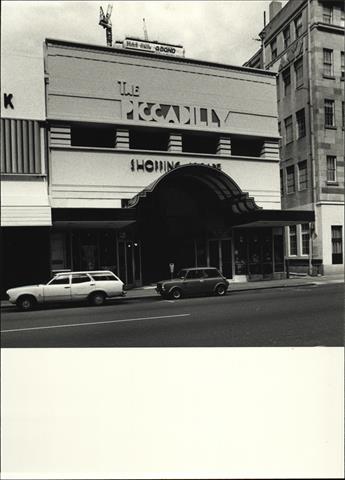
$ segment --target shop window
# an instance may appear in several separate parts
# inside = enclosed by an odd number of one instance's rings
[[[211,135],[204,134],[204,135],[188,133],[182,133],[182,151],[190,153],[199,153],[210,154],[215,155],[217,152],[219,137],[218,135]]]
[[[310,235],[309,224],[307,223],[301,225],[301,229],[302,251],[302,255],[309,255],[309,245]]]
[[[342,128],[345,129],[345,103],[343,100],[342,105]]]
[[[328,4],[323,4],[323,22],[329,24],[331,24],[333,21],[333,10],[332,6],[326,5]]]
[[[262,139],[258,139],[239,136],[235,135],[231,137],[231,151],[233,156],[239,156],[260,157],[264,142]]]
[[[343,241],[342,226],[331,226],[332,242],[332,264],[342,264],[343,262],[343,249],[342,245]]]
[[[235,235],[235,248],[234,252],[235,260],[235,271],[236,275],[245,275],[248,273],[247,268],[247,242],[246,238],[245,233],[241,231],[237,231]]]
[[[295,73],[295,77],[296,87],[298,87],[302,85],[303,83],[303,57],[300,57],[299,59],[295,61],[294,65]]]
[[[164,131],[147,129],[143,129],[137,130],[133,129],[129,131],[129,145],[130,149],[145,150],[163,151],[167,151],[168,147],[169,139],[170,135],[168,131]]]
[[[276,227],[274,228],[273,229],[273,239],[274,261],[274,271],[277,272],[283,272],[284,270],[284,240],[283,229],[280,227]]]
[[[271,50],[271,59],[272,61],[277,58],[277,40],[276,38],[271,42],[270,46]]]
[[[345,9],[344,4],[341,4],[340,7],[341,10],[339,11],[341,12],[340,25],[343,27],[345,27]]]
[[[301,14],[294,20],[295,30],[295,35],[296,39],[300,37],[301,35],[303,26],[302,21],[302,14]]]
[[[71,126],[71,145],[73,146],[103,148],[115,148],[115,141],[116,131],[114,127],[110,126],[102,126],[94,125],[90,126],[83,125]]]
[[[296,119],[297,133],[297,137],[298,139],[304,137],[306,134],[305,115],[305,111],[306,110],[302,109],[297,112],[296,113]]]
[[[327,128],[336,126],[335,125],[334,106],[334,100],[329,99],[325,99],[324,103],[324,107],[325,127]]]
[[[293,225],[289,226],[289,252],[290,256],[296,256],[297,254],[297,229],[296,225]]]
[[[341,79],[344,80],[345,78],[345,52],[341,52]]]
[[[285,96],[290,94],[291,90],[291,74],[290,67],[289,67],[284,70],[283,69],[282,75],[284,86],[284,94]]]
[[[284,49],[287,49],[291,42],[290,27],[290,25],[287,25],[289,26],[285,28],[283,32],[284,44]]]
[[[323,75],[329,77],[333,77],[334,75],[333,55],[333,50],[329,49],[323,49]]]
[[[327,156],[327,182],[335,182],[337,181],[336,168],[336,157],[334,156]]]
[[[293,125],[292,116],[287,117],[284,122],[285,124],[285,131],[286,137],[285,139],[287,144],[293,141]]]
[[[302,190],[307,189],[308,185],[308,178],[307,165],[307,161],[305,160],[303,161],[298,163],[298,182],[299,190]]]
[[[287,183],[287,192],[288,194],[296,192],[295,191],[295,170],[294,166],[289,166],[291,167],[287,167],[286,171]]]

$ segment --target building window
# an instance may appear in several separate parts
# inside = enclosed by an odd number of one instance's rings
[[[169,135],[168,131],[141,129],[131,129],[129,132],[129,148],[132,149],[143,150],[166,151],[168,150]]]
[[[325,127],[333,127],[335,126],[334,107],[334,100],[329,99],[325,99],[324,104],[325,123]]]
[[[184,152],[193,153],[216,154],[219,141],[219,135],[205,134],[183,133],[182,136],[182,151]],[[232,147],[232,154],[234,155],[239,154],[235,147],[235,154]],[[247,146],[247,155],[250,156],[249,150]],[[244,141],[240,144],[245,148]],[[252,156],[258,156],[257,154]],[[245,155],[246,153],[242,153]]]
[[[275,38],[271,43],[270,45],[271,49],[271,60],[275,60],[273,59],[277,58],[277,39]]]
[[[296,117],[297,133],[297,137],[298,139],[304,137],[306,134],[305,116],[305,112],[304,109],[302,109],[297,112],[296,113]]]
[[[340,5],[341,11],[341,15],[340,24],[343,28],[345,25],[345,9],[344,4],[342,4]]]
[[[278,122],[278,131],[280,138],[278,143],[279,147],[280,150],[282,146],[282,137],[281,126],[281,122]]]
[[[305,160],[303,161],[298,163],[298,178],[299,190],[303,190],[307,189],[308,185],[308,180],[307,161]]]
[[[287,167],[286,172],[287,191],[288,194],[296,192],[295,191],[295,171],[294,166],[289,166],[291,167]]]
[[[302,32],[302,14],[301,14],[294,20],[295,30],[295,35],[296,39],[300,37]]]
[[[115,148],[115,140],[116,132],[115,128],[111,127],[94,125],[93,126],[83,125],[78,126],[71,126],[71,146],[93,147],[110,148]]]
[[[302,255],[309,255],[309,250],[310,252],[309,245],[310,235],[309,224],[307,223],[301,225],[301,229],[302,251]]]
[[[345,78],[345,53],[343,52],[341,52],[341,79],[344,80]]]
[[[285,195],[284,194],[284,182],[283,171],[281,168],[280,173],[280,188],[281,196]]]
[[[289,254],[292,256],[296,256],[297,254],[297,230],[296,225],[293,225],[289,226]]]
[[[342,128],[345,129],[345,102],[342,102]]]
[[[293,141],[293,127],[292,116],[289,116],[289,117],[285,119],[285,126],[286,140],[286,144],[287,144]]]
[[[331,24],[333,20],[333,7],[325,4],[323,6],[323,22],[329,24]]]
[[[342,264],[343,262],[343,250],[342,245],[343,241],[342,236],[342,226],[331,226],[332,240],[332,264]]]
[[[327,49],[323,49],[323,75],[326,76],[334,76],[333,57],[333,50]]]
[[[284,95],[289,95],[291,91],[291,78],[290,67],[288,67],[282,72],[282,76],[284,85]]]
[[[303,57],[301,57],[294,63],[295,73],[296,87],[297,87],[303,84]]]
[[[327,156],[327,182],[336,182],[337,179],[336,174],[336,157],[334,156]]]
[[[290,29],[290,24],[289,26],[285,28],[283,32],[284,44],[284,49],[288,48],[291,42]]]

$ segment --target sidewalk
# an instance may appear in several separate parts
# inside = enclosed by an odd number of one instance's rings
[[[320,276],[312,277],[308,276],[278,280],[259,281],[247,282],[231,282],[228,291],[228,293],[243,291],[267,289],[289,287],[296,287],[310,285],[317,285],[337,283],[344,283],[344,274],[338,274],[336,275]],[[155,284],[136,288],[127,291],[126,299],[133,299],[148,298],[152,297],[159,298],[155,290]],[[15,308],[16,306],[5,300],[1,301],[1,309]]]

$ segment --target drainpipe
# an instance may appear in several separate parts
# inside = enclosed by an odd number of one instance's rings
[[[310,164],[312,184],[312,207],[315,214],[316,177],[315,179],[315,159],[314,155],[315,149],[314,124],[313,99],[311,79],[312,75],[311,41],[311,0],[308,0],[307,7],[307,23],[308,27],[307,34],[307,49],[308,71],[308,96],[309,118],[309,129],[310,151],[309,156],[310,160]],[[315,226],[311,229],[311,224],[309,224],[309,234],[310,238],[309,245],[309,275],[312,275],[313,244],[313,240],[312,236],[316,230]]]

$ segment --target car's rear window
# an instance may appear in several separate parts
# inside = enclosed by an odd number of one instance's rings
[[[116,276],[111,274],[103,274],[99,273],[101,274],[92,274],[93,279],[96,281],[114,281],[118,280]]]

